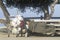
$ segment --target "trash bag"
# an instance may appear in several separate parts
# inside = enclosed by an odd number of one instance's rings
[[[19,33],[17,29],[15,28],[12,29],[12,34],[16,34]]]

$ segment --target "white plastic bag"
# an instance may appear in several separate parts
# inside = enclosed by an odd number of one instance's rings
[[[19,31],[15,28],[13,28],[12,31],[13,34],[17,34],[18,32]]]

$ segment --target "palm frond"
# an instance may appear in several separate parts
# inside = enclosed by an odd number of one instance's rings
[[[51,0],[6,0],[6,4],[8,7],[13,6],[18,8],[24,11],[26,7],[33,7],[35,9],[38,7],[40,9],[44,6],[48,6],[55,1]],[[38,11],[39,13],[39,10]]]

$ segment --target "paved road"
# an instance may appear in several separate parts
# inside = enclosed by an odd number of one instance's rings
[[[7,34],[1,34],[0,32],[0,40],[60,40],[60,37],[48,37],[36,36],[24,37],[17,37],[14,35],[9,36],[11,37],[7,37]]]
[[[4,38],[0,38],[0,40],[60,40],[60,37],[16,37],[18,38],[14,37],[8,37],[10,38],[6,37],[2,37]]]

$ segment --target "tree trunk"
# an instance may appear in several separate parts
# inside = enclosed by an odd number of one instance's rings
[[[54,1],[50,6],[51,12],[49,16],[50,19],[53,15],[54,11],[54,7],[58,1],[59,0],[54,0]]]
[[[3,11],[4,15],[6,19],[6,22],[7,26],[6,24],[8,31],[8,38],[10,35],[10,30],[9,32],[10,26],[9,28],[10,21],[9,16],[10,16],[5,6],[4,5],[2,0],[0,0],[0,6]]]
[[[8,23],[10,21],[9,16],[9,14],[7,10],[2,1],[3,0],[0,0],[0,6],[3,11],[4,15],[6,18],[6,19]]]
[[[48,8],[49,10],[48,6],[44,6],[43,10],[44,12],[44,18],[45,20],[49,20],[52,16],[54,12],[54,8],[55,4],[59,1],[57,0],[53,0],[54,2],[50,5],[51,13],[49,15],[49,11]]]
[[[49,20],[49,13],[48,6],[44,6],[43,9],[44,14],[44,18],[45,20]]]

